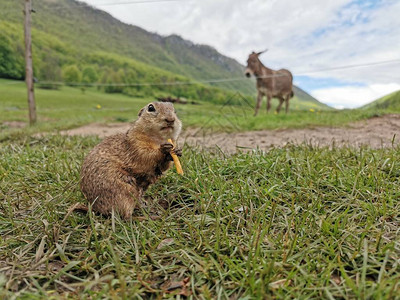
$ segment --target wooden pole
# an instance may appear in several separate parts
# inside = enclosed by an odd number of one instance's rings
[[[36,109],[34,93],[33,70],[32,56],[32,52],[31,23],[31,17],[32,7],[31,0],[25,0],[25,7],[24,11],[25,19],[24,29],[25,33],[25,51],[26,73],[25,80],[26,82],[28,95],[29,115],[29,119],[30,125],[36,124]]]

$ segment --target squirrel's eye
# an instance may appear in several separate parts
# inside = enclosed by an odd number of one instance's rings
[[[148,111],[150,112],[154,112],[157,110],[155,108],[151,103],[148,107]]]

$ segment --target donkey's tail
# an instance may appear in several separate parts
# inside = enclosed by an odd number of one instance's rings
[[[295,92],[291,91],[290,98],[294,97],[294,93]]]

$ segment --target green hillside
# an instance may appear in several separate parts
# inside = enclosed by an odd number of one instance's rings
[[[167,94],[222,103],[238,91],[245,95],[255,95],[254,81],[245,79],[243,72],[244,67],[234,60],[220,54],[214,49],[205,45],[197,45],[176,35],[165,37],[144,30],[138,27],[122,23],[105,12],[73,0],[58,1],[52,0],[34,1],[33,27],[32,32],[35,77],[41,82],[66,82],[71,84],[77,82],[89,84],[98,83],[102,84],[101,89],[107,92],[146,97]],[[22,1],[0,0],[0,74],[1,78],[24,79],[23,43],[23,26]],[[306,93],[295,90],[296,99],[305,103],[301,106],[327,108]],[[202,81],[224,78],[240,78],[244,79],[230,82],[207,83]],[[51,84],[41,85],[48,88],[57,87]],[[169,85],[170,82],[180,82],[185,84]],[[117,86],[105,86],[115,82]],[[195,80],[198,84],[187,84]],[[147,83],[156,83],[156,86],[151,86]],[[138,81],[144,85],[137,86]]]
[[[400,91],[397,91],[390,94],[380,98],[362,107],[362,109],[387,109],[395,111],[400,111]]]

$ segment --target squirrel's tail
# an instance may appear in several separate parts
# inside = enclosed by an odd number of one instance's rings
[[[86,212],[88,211],[88,207],[85,205],[80,203],[76,203],[69,207],[68,211],[75,211],[77,210],[82,212]]]
[[[85,205],[80,203],[76,203],[72,205],[68,208],[68,209],[67,213],[64,218],[63,221],[67,219],[74,211],[88,212],[88,207]]]

